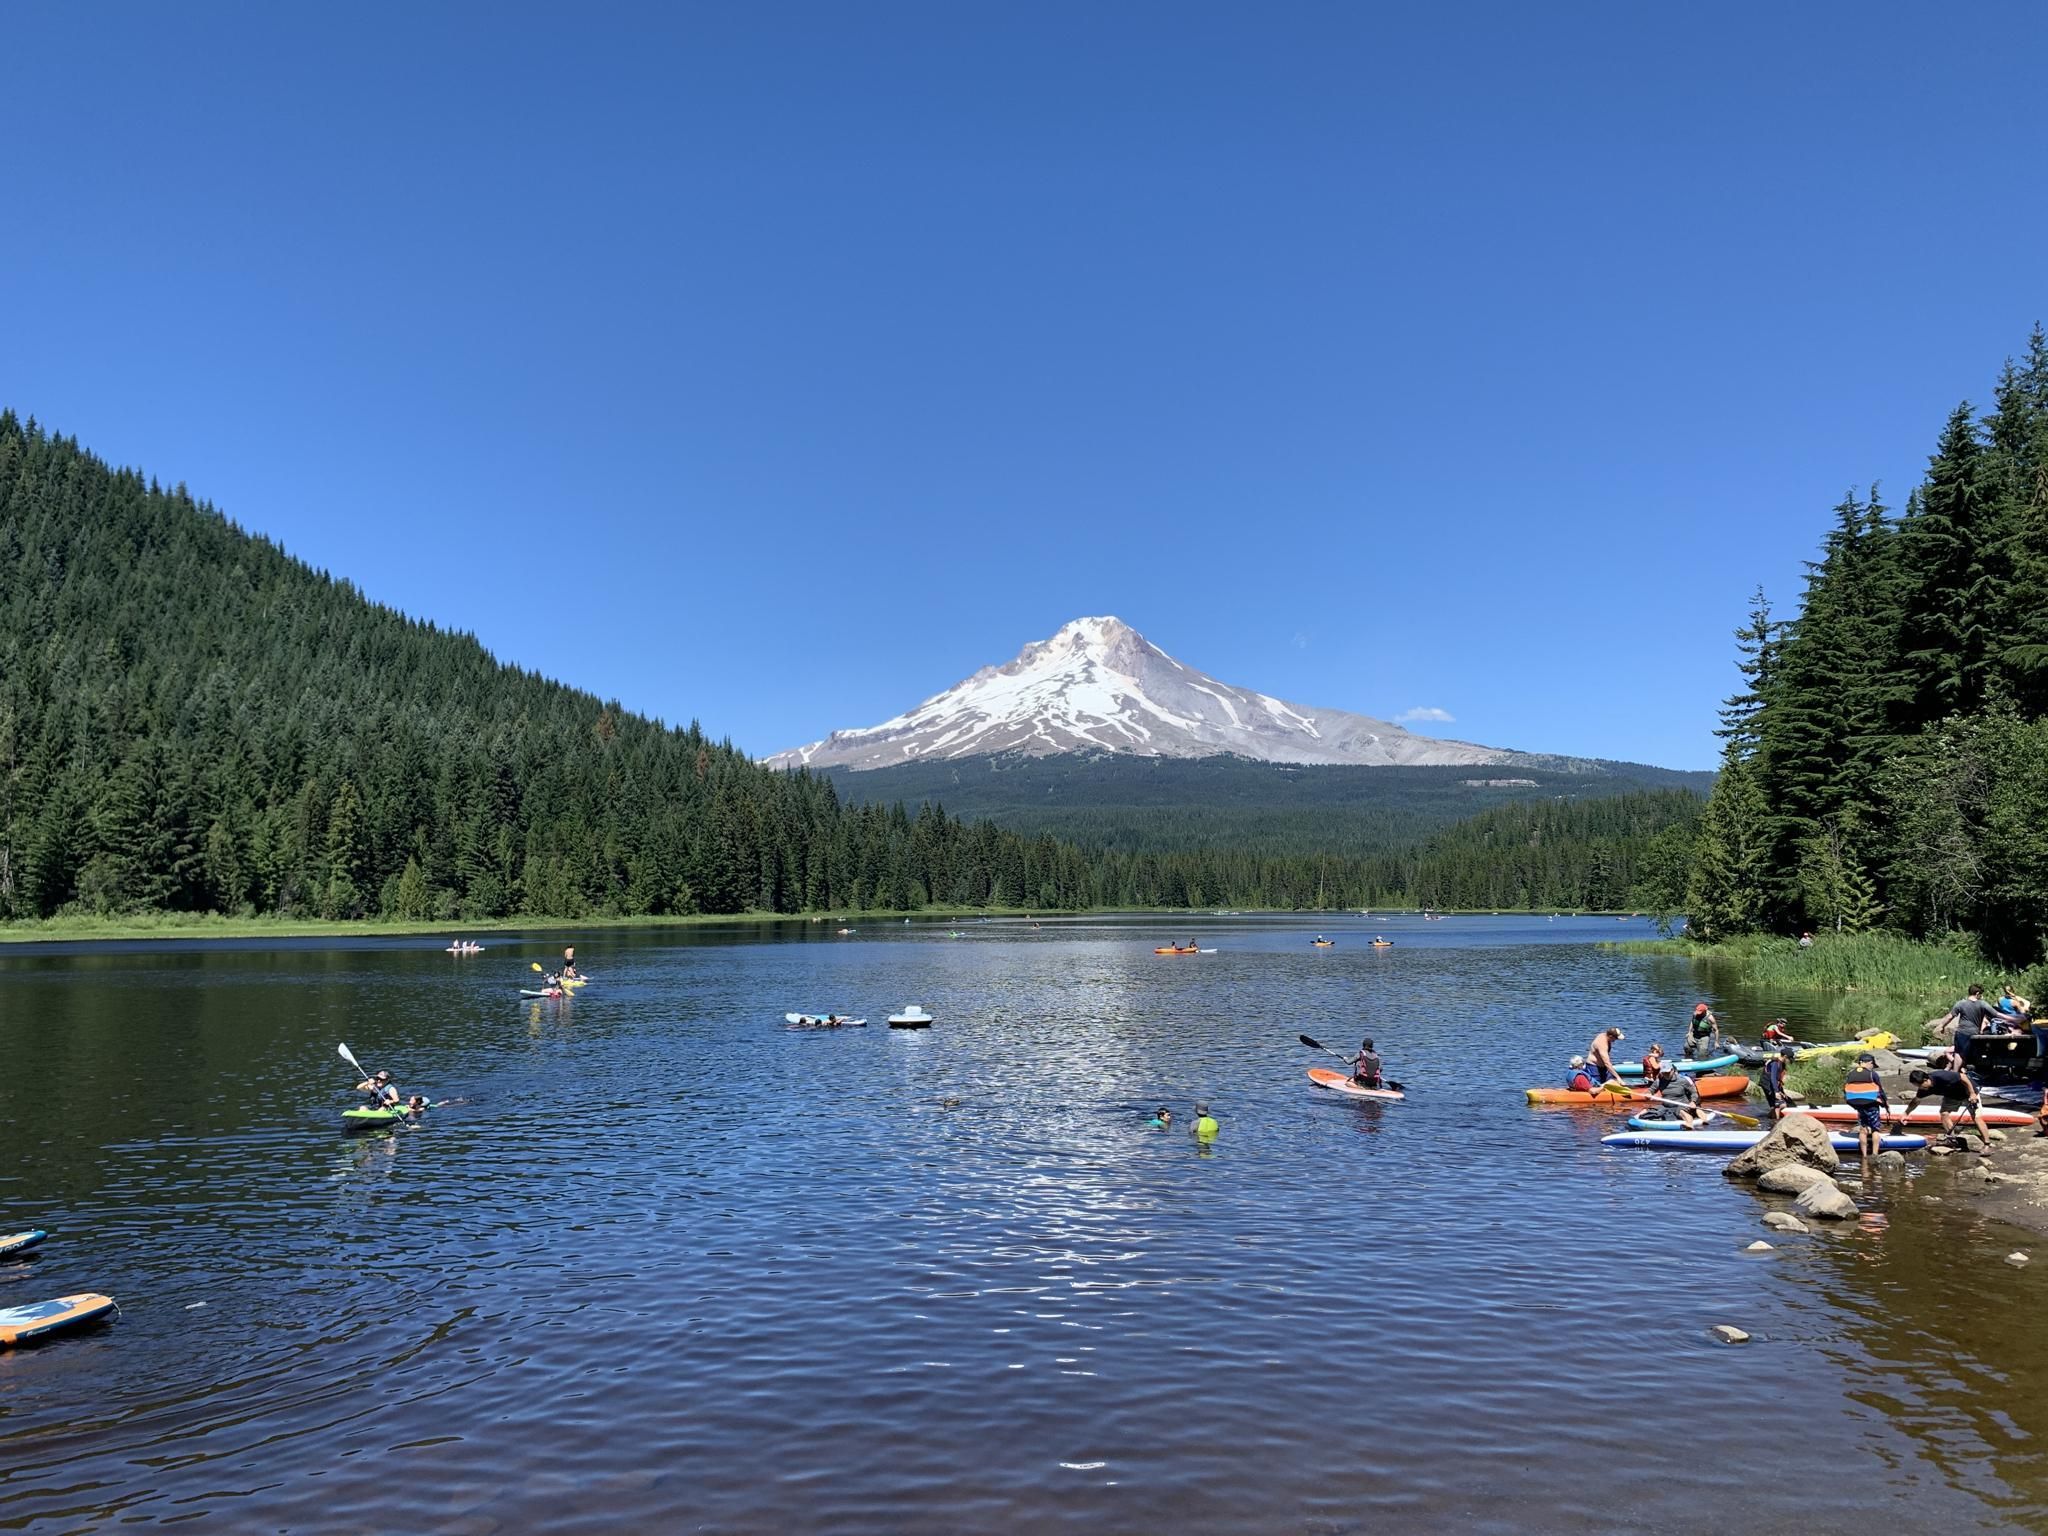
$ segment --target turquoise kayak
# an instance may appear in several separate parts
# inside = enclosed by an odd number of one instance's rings
[[[1734,1051],[1722,1055],[1702,1060],[1673,1059],[1669,1063],[1682,1073],[1691,1074],[1716,1072],[1740,1063],[1740,1055]],[[1623,1077],[1642,1077],[1643,1071],[1641,1062],[1622,1062],[1616,1064],[1616,1072]]]
[[[1756,1144],[1768,1133],[1761,1131],[1693,1131],[1674,1129],[1617,1133],[1601,1137],[1603,1145],[1619,1147],[1645,1147],[1673,1150],[1712,1152],[1740,1152]],[[1881,1138],[1880,1150],[1915,1151],[1927,1147],[1927,1137],[1916,1135],[1887,1135]],[[1858,1137],[1832,1132],[1830,1139],[1836,1152],[1857,1152]]]

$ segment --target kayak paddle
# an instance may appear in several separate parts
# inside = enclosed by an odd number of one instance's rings
[[[1355,1058],[1347,1056],[1302,1033],[1298,1038],[1303,1044],[1332,1056],[1341,1061],[1355,1064]],[[1391,1090],[1404,1093],[1407,1091],[1404,1084],[1383,1078],[1384,1085]]]
[[[339,1055],[362,1077],[366,1079],[370,1076],[355,1057],[345,1043],[341,1043],[338,1047]]]
[[[1722,1117],[1741,1127],[1748,1129],[1760,1129],[1762,1122],[1758,1118],[1733,1112],[1696,1105],[1683,1101],[1652,1095],[1650,1101],[1684,1109],[1691,1109],[1710,1117]]]

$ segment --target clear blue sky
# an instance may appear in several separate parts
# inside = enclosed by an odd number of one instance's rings
[[[1901,501],[1956,400],[1978,400],[2048,306],[2048,119],[2039,90],[2048,14],[2033,6],[877,4],[561,7],[88,5],[15,8],[0,55],[0,122],[10,166],[0,220],[0,402],[195,493],[385,602],[476,634],[500,656],[764,752],[890,715],[1079,614],[1116,613],[1193,666],[1294,700],[1385,715],[1427,705],[1456,717],[1438,731],[1496,744],[1708,767],[1714,705],[1734,684],[1729,636],[1758,581],[1787,602],[1841,492],[1877,477]]]

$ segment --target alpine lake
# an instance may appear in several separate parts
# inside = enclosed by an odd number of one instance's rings
[[[868,922],[509,934],[462,958],[425,939],[27,946],[0,951],[0,1230],[49,1229],[35,1257],[0,1263],[0,1306],[100,1290],[121,1304],[111,1324],[0,1354],[0,1530],[64,1532],[181,1526],[226,1532],[1460,1532],[2041,1531],[2048,1523],[2048,1265],[2003,1262],[2032,1239],[1900,1186],[1946,1174],[1919,1157],[1863,1194],[1864,1219],[1802,1238],[1759,1225],[1773,1201],[1722,1177],[1723,1157],[1601,1147],[1621,1113],[1526,1105],[1604,1023],[1673,1047],[1698,996],[1742,1039],[1781,1012],[1803,1033],[1851,1028],[1833,1001],[1717,988],[1688,961],[1601,949],[1643,921],[1411,916]],[[358,1101],[337,1043],[442,1104],[418,1126],[345,1136],[340,1111]],[[1346,1052],[1372,1033],[1407,1102],[1361,1102],[1312,1087],[1303,1031]],[[593,982],[568,1000],[518,995],[568,941]],[[786,1029],[786,1010],[851,1013],[866,1029]],[[882,1027],[909,1001],[936,1016],[927,1032]],[[1187,1133],[1199,1100],[1222,1124],[1212,1143]],[[1216,954],[1154,956],[1191,937]]]

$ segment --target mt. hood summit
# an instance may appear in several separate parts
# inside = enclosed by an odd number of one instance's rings
[[[984,669],[905,714],[871,727],[837,731],[821,741],[765,759],[773,767],[883,768],[913,761],[1011,753],[1033,756],[1103,752],[1141,756],[1195,758],[1229,753],[1255,760],[1295,764],[1400,765],[1483,765],[1511,760],[1511,752],[1415,735],[1391,723],[1355,714],[1300,705],[1229,686],[1176,661],[1115,617],[1090,617],[1070,621],[1048,640],[1027,645],[1009,664]]]

